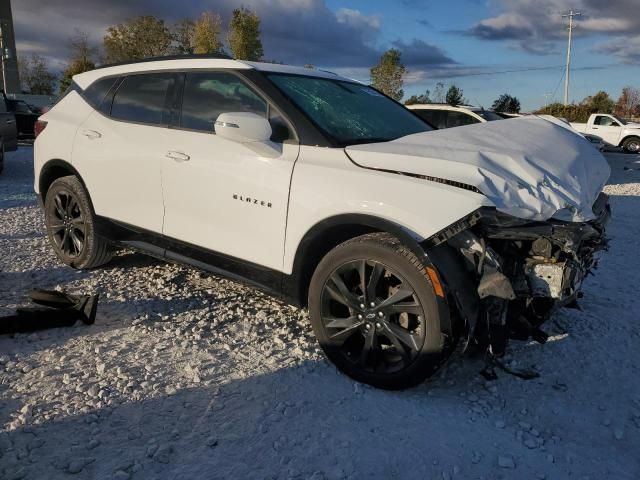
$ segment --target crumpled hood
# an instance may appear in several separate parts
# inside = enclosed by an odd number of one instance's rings
[[[493,202],[498,210],[517,217],[534,220],[546,220],[552,217],[567,221],[584,221],[595,218],[591,207],[610,175],[610,168],[604,157],[589,142],[558,120],[530,116],[414,134],[389,142],[350,146],[345,150],[354,163],[362,167],[422,175],[464,183],[475,187]]]

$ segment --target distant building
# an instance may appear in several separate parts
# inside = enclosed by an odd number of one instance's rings
[[[21,93],[15,39],[11,6],[10,0],[0,0],[0,24],[2,36],[2,42],[3,50],[0,54],[4,55],[3,70],[2,68],[3,81],[0,85],[1,90],[6,84],[6,93]]]

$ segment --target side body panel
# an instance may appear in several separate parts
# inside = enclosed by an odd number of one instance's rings
[[[354,165],[342,149],[337,149],[302,146],[292,180],[284,259],[284,273],[291,273],[298,245],[313,226],[325,220],[339,215],[354,214],[374,216],[398,225],[418,241],[422,241],[478,208],[492,205],[484,196],[470,191],[409,176],[363,168]]]
[[[76,92],[72,91],[58,104],[51,110],[39,118],[49,123],[43,132],[39,135],[34,144],[35,192],[39,194],[39,178],[42,167],[48,160],[61,160],[72,163],[72,153],[75,136],[79,126],[93,111],[92,107]]]
[[[186,155],[188,161],[165,157],[162,161],[162,180],[165,207],[164,234],[169,237],[281,271],[291,176],[300,146],[296,143],[274,144],[270,147],[263,144],[245,144],[229,140],[213,134],[175,129],[170,129],[163,140],[169,151]]]
[[[117,121],[106,117],[95,110],[81,125],[76,136],[72,159],[73,165],[83,177],[97,214],[106,217],[143,228],[150,231],[161,233],[164,212],[160,172],[162,161],[167,150],[166,145],[167,127],[153,126]]]

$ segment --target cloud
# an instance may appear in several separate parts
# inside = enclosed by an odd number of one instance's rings
[[[610,53],[617,56],[623,62],[637,63],[637,57],[632,50],[624,45],[623,38],[636,38],[640,28],[640,16],[638,12],[639,5],[637,0],[619,0],[613,1],[591,0],[498,0],[504,11],[492,17],[482,19],[463,33],[482,40],[495,41],[506,41],[516,48],[538,55],[554,54],[558,52],[557,43],[566,39],[566,20],[561,16],[572,10],[583,14],[576,19],[575,35],[579,37],[603,35],[616,39],[596,50],[601,53]]]
[[[261,19],[262,40],[266,59],[292,64],[311,64],[330,68],[341,67],[368,67],[376,63],[385,48],[380,33],[382,18],[377,15],[366,15],[355,9],[341,8],[334,12],[328,8],[324,0],[245,0],[243,4],[257,12]],[[158,16],[171,24],[183,17],[196,17],[204,10],[214,10],[222,16],[223,24],[227,24],[233,10],[240,4],[234,0],[195,0],[178,4],[175,0],[70,0],[21,0],[13,4],[15,28],[20,53],[38,52],[47,56],[55,67],[61,68],[68,53],[68,39],[78,29],[87,32],[96,45],[101,45],[107,27],[141,14]],[[425,63],[452,62],[441,49],[431,44],[414,42],[399,44],[408,49],[405,58]],[[425,47],[425,52],[416,52],[417,47]]]
[[[594,52],[615,56],[621,63],[629,65],[640,65],[640,36],[626,38],[613,40],[602,45],[594,48]]]
[[[406,65],[415,66],[422,66],[429,65],[434,66],[452,64],[456,63],[454,60],[447,56],[445,52],[439,47],[418,39],[414,39],[409,42],[398,40],[392,42],[393,47],[402,52],[402,60]]]

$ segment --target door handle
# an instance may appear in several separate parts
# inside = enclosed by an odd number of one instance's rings
[[[81,134],[89,139],[94,139],[101,138],[101,133],[93,130],[83,130]]]
[[[597,130],[599,128],[597,127],[592,127],[593,130]]]
[[[184,162],[190,160],[190,156],[182,152],[174,151],[168,151],[165,156],[178,162]]]
[[[15,120],[7,119],[6,122],[6,124],[11,124],[15,123]]]

